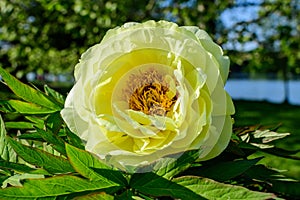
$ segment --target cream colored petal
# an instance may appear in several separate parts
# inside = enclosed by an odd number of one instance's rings
[[[223,128],[217,142],[209,152],[209,153],[204,156],[205,157],[200,157],[199,161],[200,160],[203,161],[211,159],[217,156],[224,151],[227,146],[228,146],[232,133],[232,120],[230,116],[227,116],[225,119],[224,127]]]

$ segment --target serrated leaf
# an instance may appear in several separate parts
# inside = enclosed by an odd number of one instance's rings
[[[192,165],[192,163],[198,159],[201,152],[200,150],[192,150],[190,151],[185,152],[181,155],[176,155],[165,158],[155,162],[150,165],[138,169],[137,172],[140,173],[146,172],[150,170],[158,175],[163,177],[167,179],[171,179],[171,178],[185,170]]]
[[[42,117],[30,116],[25,116],[26,119],[35,124],[35,127],[37,127],[41,129],[44,127],[44,119]]]
[[[39,168],[32,168],[28,166],[23,164],[10,162],[2,160],[0,160],[0,169],[7,169],[12,170],[16,172],[22,173],[39,174],[46,175],[50,175],[46,170]]]
[[[100,161],[100,159],[95,157],[95,156],[88,152],[84,150],[79,149],[70,145],[66,143],[66,150],[68,157],[69,160],[75,170],[83,176],[91,180],[105,180],[109,179],[112,180],[121,185],[126,185],[127,180],[125,179],[120,171],[112,171],[112,168]],[[96,169],[91,169],[93,168],[97,168],[97,172]]]
[[[124,174],[120,171],[105,169],[92,168],[97,174],[110,180],[115,182],[116,183],[120,184],[120,186],[126,186],[128,185],[128,181],[127,180],[124,176]]]
[[[18,142],[12,139],[13,138],[6,137],[9,143],[13,148],[18,155],[19,156],[24,160],[29,163],[34,165],[39,166],[47,170],[48,172],[53,173],[63,173],[74,172],[74,170],[69,162],[65,159],[61,157],[53,155],[45,151],[32,147],[21,144]]]
[[[11,146],[8,142],[6,138],[6,132],[4,122],[0,114],[0,158],[5,159],[3,160],[14,162],[16,161],[16,154]]]
[[[63,105],[64,105],[65,99],[63,95],[51,88],[47,85],[44,85],[44,90],[46,94],[54,98],[55,98],[55,100]]]
[[[6,101],[2,101],[0,102],[0,106],[4,106],[7,108],[11,108],[11,109],[7,111],[11,112],[15,112],[23,114],[47,114],[55,112],[56,111],[50,108],[44,107],[34,103],[30,103],[18,100],[8,100]]]
[[[26,165],[22,164],[9,162],[4,160],[0,160],[0,169],[5,169],[3,168],[13,170],[18,172],[27,173],[31,173],[29,172],[36,170]]]
[[[46,120],[46,124],[47,128],[51,130],[52,133],[57,134],[60,129],[62,125],[63,121],[61,117],[60,112],[56,112],[49,115],[49,116]]]
[[[74,193],[92,191],[99,190],[111,187],[117,186],[117,184],[110,182],[95,181],[91,181],[74,176],[70,175],[65,175],[61,176],[57,176],[49,178],[32,180],[26,180],[22,187],[11,187],[4,189],[0,190],[0,199],[7,199],[11,200],[18,199],[34,199],[50,197],[57,197],[61,195],[73,194]]]
[[[257,159],[245,160],[240,160],[224,162],[212,162],[212,163],[208,165],[204,165],[200,167],[194,168],[189,169],[186,173],[186,174],[199,176],[208,178],[213,179],[217,181],[225,181],[233,178],[239,175],[240,175],[246,171],[251,167],[261,160],[261,158],[255,158]]]
[[[203,197],[198,194],[197,194],[186,187],[166,179],[154,173],[148,172],[150,173],[137,173],[133,174],[131,179],[130,180],[130,186],[138,191],[147,195],[158,197],[170,197],[180,199],[194,199],[192,200],[200,199],[204,199]]]
[[[24,100],[53,110],[53,111],[57,111],[61,110],[62,106],[57,103],[56,103],[52,100],[50,100],[50,97],[43,93],[21,82],[17,79],[11,75],[5,70],[1,67],[0,68],[0,74],[7,85],[16,95]]]
[[[252,191],[246,188],[240,186],[236,186],[222,183],[220,183],[210,179],[197,177],[193,176],[188,176],[184,177],[181,177],[173,179],[174,182],[187,188],[199,195],[200,195],[208,199],[223,199],[238,200],[243,199],[252,200],[250,199],[257,200],[262,200],[271,199],[275,197],[275,195],[270,193],[265,193],[254,191]]]
[[[66,126],[63,130],[65,134],[66,134],[68,139],[68,143],[77,148],[82,149],[84,150],[85,148],[83,144],[81,139],[75,134],[72,132],[71,132]]]
[[[53,145],[53,148],[59,152],[64,155],[66,155],[65,144],[63,140],[59,137],[52,133],[48,131],[45,131],[41,129],[36,128],[37,135],[38,133],[44,140],[45,141]]]

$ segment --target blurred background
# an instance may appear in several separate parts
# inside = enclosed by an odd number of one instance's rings
[[[300,0],[153,0],[109,0],[96,0],[0,0],[0,66],[4,68],[24,82],[32,82],[37,85],[47,84],[65,94],[69,91],[73,83],[72,71],[80,56],[86,49],[95,44],[100,42],[107,30],[131,21],[141,22],[151,19],[158,20],[163,19],[175,22],[181,25],[190,25],[197,26],[207,31],[216,43],[222,46],[225,54],[229,56],[231,61],[231,70],[226,89],[233,98],[236,106],[235,126],[241,126],[259,124],[275,126],[281,124],[279,131],[292,133],[290,137],[281,141],[279,146],[293,150],[300,149],[300,24]],[[262,161],[273,167],[281,169],[289,169],[286,173],[290,176],[300,179],[300,161],[295,161],[263,155],[267,157]],[[5,98],[5,89],[0,87],[0,100]]]

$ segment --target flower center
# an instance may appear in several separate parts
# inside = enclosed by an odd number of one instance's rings
[[[127,83],[128,88],[124,91],[127,97],[129,108],[136,111],[140,111],[148,115],[157,115],[164,116],[171,111],[173,106],[177,99],[175,84],[174,80],[168,75],[164,75],[160,73],[156,70],[151,68],[146,71],[141,72],[141,71],[137,74],[131,74],[131,76]],[[173,86],[173,91],[169,88]]]

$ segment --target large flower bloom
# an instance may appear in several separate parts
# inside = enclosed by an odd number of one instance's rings
[[[173,23],[164,21],[148,21],[144,23],[127,23],[122,26],[108,31],[101,43],[90,48],[83,54],[80,61],[75,68],[75,77],[76,83],[67,97],[64,108],[61,113],[68,127],[84,141],[86,149],[119,169],[127,170],[172,155],[178,155],[186,150],[201,149],[199,160],[206,160],[217,156],[225,149],[229,142],[232,131],[232,121],[231,116],[234,112],[232,101],[224,89],[224,85],[228,75],[229,67],[229,58],[224,56],[221,48],[213,42],[206,32],[196,27],[188,26],[180,27]]]

